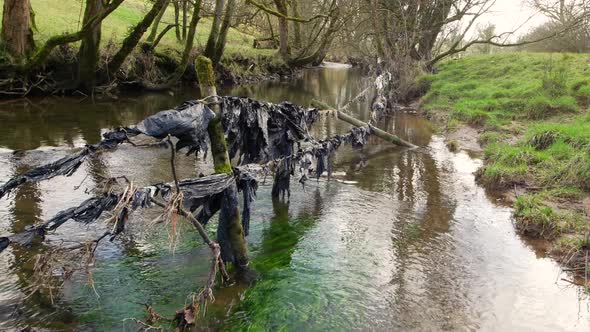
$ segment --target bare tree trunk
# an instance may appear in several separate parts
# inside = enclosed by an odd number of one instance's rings
[[[177,40],[177,41],[181,41],[182,39],[181,34],[179,17],[180,13],[179,3],[177,2],[180,0],[174,0],[173,6],[174,5],[175,24],[176,24],[175,28],[175,32]]]
[[[165,0],[165,3],[161,7],[159,6],[160,10],[155,18],[155,21],[152,17],[153,22],[150,34],[147,39],[146,41],[149,43],[153,43],[153,42],[157,36],[158,27],[161,20],[165,12],[168,7],[169,3],[170,0]],[[159,1],[155,3],[158,3],[162,1]]]
[[[94,87],[96,83],[96,72],[100,54],[99,55],[99,50],[101,35],[101,22],[93,27],[90,32],[83,37],[78,56],[78,84],[80,88],[86,91],[91,91]],[[92,19],[100,13],[104,8],[102,0],[86,0],[86,5],[83,20],[83,25],[85,25]]]
[[[10,54],[17,58],[22,58],[28,55],[33,51],[35,46],[31,26],[31,10],[29,0],[4,0],[1,39]]]
[[[226,11],[223,20],[219,34],[218,39],[216,43],[215,50],[212,61],[215,65],[219,63],[224,52],[226,42],[226,38],[231,24],[231,20],[234,12],[235,4],[235,0],[228,0]]]
[[[289,35],[288,22],[289,21],[285,18],[288,17],[288,11],[287,6],[285,0],[273,0],[277,8],[277,11],[283,15],[283,17],[278,17],[279,23],[279,52],[281,56],[285,59],[289,59],[290,55]]]
[[[218,228],[217,233],[218,240],[221,246],[221,254],[224,261],[231,261],[237,269],[241,273],[248,269],[249,262],[245,237],[240,217],[236,186],[233,184],[224,195],[222,203]],[[227,145],[221,121],[221,110],[218,104],[211,107],[217,116],[209,123],[208,130],[211,146],[211,152],[213,157],[215,173],[222,173],[233,174],[230,160],[227,149]],[[202,96],[213,96],[217,95],[213,70],[212,63],[207,57],[199,56],[195,63],[200,88]]]
[[[182,40],[186,40],[187,31],[188,11],[188,0],[182,0],[182,12],[183,16],[182,33]]]
[[[206,46],[204,53],[204,56],[208,58],[213,60],[214,55],[217,42],[219,35],[219,31],[224,8],[225,4],[225,0],[216,0],[215,7],[214,16],[211,29]],[[215,64],[215,61],[212,62]]]
[[[301,48],[302,44],[301,33],[301,29],[300,22],[293,21],[292,24],[293,24],[294,38],[293,43],[295,48],[297,49]],[[293,16],[296,17],[300,17],[298,7],[298,1],[292,1],[291,5],[292,5]]]

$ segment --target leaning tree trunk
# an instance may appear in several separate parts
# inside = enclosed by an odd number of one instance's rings
[[[165,0],[163,6],[159,6],[159,11],[157,12],[157,16],[155,16],[155,19],[152,17],[153,22],[150,34],[147,39],[146,41],[149,43],[153,43],[155,39],[157,36],[158,27],[161,20],[168,6],[170,0]],[[163,2],[158,0],[152,9],[153,12],[154,7],[156,7],[158,3]],[[147,14],[149,15],[152,12],[151,12]]]
[[[235,6],[235,0],[228,0],[226,11],[224,17],[219,34],[215,47],[213,58],[212,60],[215,65],[219,63],[224,52],[225,47],[226,43],[227,34],[228,34]]]
[[[249,261],[247,255],[247,248],[242,225],[240,218],[236,185],[235,183],[224,193],[217,232],[218,241],[221,246],[221,256],[224,261],[232,261],[236,268],[240,271],[248,270]],[[218,100],[214,100],[211,108],[215,113],[215,118],[209,123],[208,130],[211,145],[211,149],[214,165],[215,173],[220,174],[220,173],[233,174],[224,133],[221,120],[221,110],[218,104],[214,103]],[[215,79],[211,60],[203,56],[199,56],[195,63],[200,88],[202,96],[216,96]]]
[[[96,83],[96,72],[100,55],[99,51],[101,35],[101,22],[93,27],[92,31],[83,37],[78,56],[78,87],[86,91],[92,91]],[[83,25],[85,25],[102,11],[104,6],[102,0],[86,0],[86,6],[83,21]]]
[[[179,4],[178,1],[180,0],[174,0],[173,4],[174,8],[175,24],[175,33],[177,41],[181,41],[182,40],[180,26],[179,18],[180,12]]]
[[[286,17],[288,17],[288,11],[287,6],[285,0],[274,0],[277,10],[277,11],[283,15],[282,17],[278,17],[279,23],[279,52],[281,56],[285,59],[289,59],[290,55],[289,34],[288,21]]]
[[[216,0],[215,5],[214,17],[213,20],[212,25],[204,53],[204,56],[212,60],[215,52],[215,48],[219,37],[219,31],[224,8],[225,4],[225,0]]]
[[[23,58],[30,54],[34,49],[35,45],[34,44],[33,33],[31,27],[31,10],[29,0],[4,0],[1,39],[5,46],[9,54],[16,58]]]
[[[190,55],[192,48],[193,48],[196,31],[196,28],[200,19],[200,13],[202,2],[202,0],[196,0],[192,16],[184,50],[182,56],[180,64],[176,68],[174,73],[167,80],[167,81],[161,84],[155,84],[148,82],[142,82],[143,87],[146,89],[155,91],[168,89],[174,85],[182,76],[187,68]]]
[[[301,23],[299,22],[293,21],[293,27],[294,37],[293,42],[294,46],[296,49],[300,49],[302,45],[301,32]],[[293,1],[291,4],[294,18],[295,17],[300,17],[297,1]]]
[[[108,65],[108,74],[115,75],[125,60],[137,45],[144,34],[152,23],[157,17],[160,18],[168,5],[169,0],[157,0],[154,4],[152,8],[144,17],[133,29],[125,39],[120,49],[115,55]]]
[[[182,22],[182,40],[186,40],[187,34],[188,11],[188,0],[182,0],[182,15],[183,13]]]

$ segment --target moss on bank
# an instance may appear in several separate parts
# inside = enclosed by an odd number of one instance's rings
[[[553,245],[551,251],[557,259],[573,268],[575,272],[587,270],[585,261],[575,256],[589,249],[590,225],[590,139],[590,115],[587,110],[590,99],[590,57],[586,54],[547,54],[514,53],[469,57],[448,61],[441,65],[437,74],[425,76],[419,79],[431,86],[421,101],[422,109],[429,115],[442,119],[449,130],[462,125],[469,125],[477,128],[480,134],[479,141],[484,147],[484,165],[476,174],[478,180],[489,188],[512,191],[516,188],[525,193],[514,200],[514,212],[516,228],[522,233],[551,240]]]

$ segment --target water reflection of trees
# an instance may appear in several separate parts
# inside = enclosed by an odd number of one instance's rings
[[[101,129],[133,124],[158,111],[176,106],[187,98],[186,93],[172,96],[167,94],[149,94],[140,96],[123,98],[119,100],[92,101],[89,97],[82,100],[70,97],[35,99],[0,105],[0,120],[5,128],[11,129],[0,133],[0,146],[16,150],[25,149],[32,149],[42,146],[52,146],[65,145],[72,146],[75,142],[80,140],[84,143],[97,143],[101,137]]]
[[[35,326],[56,329],[65,329],[68,323],[73,322],[74,318],[71,313],[56,305],[59,301],[58,298],[54,298],[55,304],[52,302],[52,298],[46,289],[32,293],[36,286],[32,278],[36,255],[44,252],[48,248],[46,244],[41,243],[31,248],[27,248],[17,245],[11,246],[11,250],[5,254],[12,254],[12,263],[0,275],[5,280],[11,279],[11,274],[16,278],[9,290],[5,290],[11,299],[1,304],[5,308],[0,315],[5,323],[12,328],[19,326],[24,329],[28,324],[35,322]],[[43,200],[41,191],[38,183],[26,183],[17,188],[11,195],[12,203],[9,208],[10,230],[13,234],[23,231],[29,226],[41,221]],[[29,170],[33,167],[17,156],[12,159],[14,163],[14,173],[20,174]],[[44,318],[51,316],[50,321]]]
[[[420,315],[416,315],[417,310],[426,310],[448,320],[448,324],[458,320],[465,320],[467,308],[451,294],[457,290],[443,288],[449,281],[443,278],[448,272],[440,269],[441,264],[452,255],[453,244],[445,238],[452,226],[456,203],[450,186],[451,172],[437,161],[427,146],[433,134],[428,122],[418,117],[401,114],[385,120],[381,127],[393,131],[398,135],[423,147],[415,150],[407,150],[390,147],[379,141],[374,141],[361,152],[349,151],[336,156],[336,168],[345,170],[347,174],[346,179],[357,181],[359,187],[367,190],[388,193],[397,206],[396,215],[391,229],[395,268],[392,272],[391,289],[391,314],[401,324],[420,324]],[[425,298],[423,304],[429,309],[420,309],[416,307],[417,293],[435,295],[430,298]]]

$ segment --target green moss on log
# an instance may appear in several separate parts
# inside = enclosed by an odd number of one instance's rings
[[[232,247],[234,257],[237,269],[243,269],[247,267],[249,261],[247,255],[247,248],[240,216],[239,208],[236,208],[234,212],[234,219],[231,223],[229,227],[229,236]]]
[[[215,85],[215,80],[212,62],[208,57],[202,56],[198,56],[195,62],[195,66],[197,73],[199,85],[203,86],[207,86],[214,87]]]
[[[208,130],[209,135],[211,144],[211,150],[214,162],[214,167],[215,173],[221,174],[224,173],[228,174],[232,174],[231,164],[229,160],[227,151],[227,147],[220,118],[217,117],[209,123]]]

